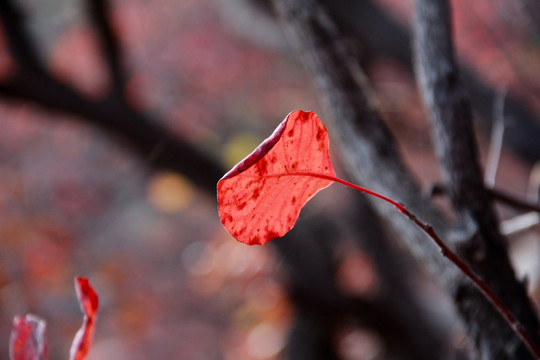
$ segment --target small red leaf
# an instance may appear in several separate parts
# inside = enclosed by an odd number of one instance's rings
[[[13,323],[13,327],[10,338],[10,360],[44,360],[48,359],[47,353],[46,324],[44,320],[32,314],[26,314],[28,315],[15,317]]]
[[[96,293],[90,284],[88,279],[81,277],[77,277],[75,282],[77,295],[81,309],[84,314],[83,324],[75,336],[70,351],[70,360],[84,360],[88,352],[93,335],[99,302],[98,297]]]
[[[326,128],[315,113],[297,110],[290,113],[269,138],[226,174],[218,183],[218,208],[221,221],[227,231],[239,241],[249,245],[264,244],[274,238],[283,236],[293,227],[304,204],[320,190],[330,185],[333,180],[312,176],[318,174],[334,178],[335,174],[329,155],[329,142]]]

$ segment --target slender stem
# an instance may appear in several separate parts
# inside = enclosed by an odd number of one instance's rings
[[[495,199],[501,202],[518,209],[530,211],[539,212],[540,214],[540,205],[538,205],[528,201],[519,199],[504,191],[499,189],[491,188],[492,189],[487,189]]]
[[[402,211],[404,214],[434,240],[441,250],[441,254],[457,266],[473,283],[502,316],[516,334],[523,342],[535,359],[540,359],[540,349],[535,343],[520,321],[516,318],[504,303],[478,275],[450,249],[447,246],[438,236],[431,225],[422,222],[412,213],[403,207],[404,211]]]
[[[516,318],[504,303],[479,276],[446,245],[435,232],[432,226],[421,221],[402,204],[395,201],[387,197],[370,190],[332,176],[308,172],[299,172],[297,173],[290,173],[287,175],[309,176],[334,181],[357,190],[379,198],[393,205],[402,213],[426,233],[430,237],[431,237],[441,250],[441,254],[459,268],[472,282],[501,315],[508,324],[525,345],[534,358],[540,360],[540,349],[535,343],[520,321]]]
[[[368,194],[379,198],[393,205],[401,212],[405,214],[408,212],[402,204],[376,192],[341,179],[336,177],[323,174],[314,173],[310,172],[292,172],[287,175],[296,176],[307,176],[319,178],[337,182],[354,189]]]

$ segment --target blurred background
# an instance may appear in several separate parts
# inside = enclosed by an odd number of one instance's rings
[[[218,222],[215,195],[177,172],[154,168],[152,163],[161,150],[159,143],[145,154],[133,152],[122,139],[68,112],[41,105],[0,91],[0,358],[6,358],[13,316],[30,312],[47,320],[51,358],[67,358],[69,345],[82,320],[73,285],[74,275],[88,276],[100,296],[101,305],[97,328],[89,359],[227,359],[282,359],[292,318],[283,251],[277,255],[273,247],[248,247],[234,241]],[[125,95],[130,106],[164,127],[171,138],[182,138],[227,169],[248,154],[293,109],[314,110],[324,119],[324,112],[312,84],[264,1],[222,0],[112,0],[110,21],[120,43],[125,74]],[[454,0],[454,22],[458,57],[467,67],[463,77],[492,90],[478,105],[478,131],[483,163],[487,157],[495,99],[504,95],[527,110],[538,127],[539,109],[540,12],[533,11],[527,1],[480,0],[473,2]],[[11,0],[24,14],[29,34],[49,72],[87,99],[96,99],[111,91],[111,77],[85,1],[51,0]],[[409,49],[408,38],[393,37],[398,45],[384,45],[386,27],[369,28],[365,35],[387,51],[368,46],[363,54],[382,114],[398,139],[404,157],[426,190],[441,180],[430,138],[430,130],[409,66],[400,49]],[[352,240],[350,231],[336,231],[333,241],[337,286],[344,291],[369,297],[376,296],[379,278],[368,255]],[[536,201],[540,176],[534,158],[510,143],[501,153],[495,186],[521,198]],[[510,235],[512,254],[520,277],[528,275],[529,287],[538,302],[538,227],[534,225]],[[384,346],[368,329],[343,327],[336,342],[343,359],[383,359]],[[316,196],[302,212],[299,223],[319,215],[340,219],[353,209],[351,191],[335,185]],[[420,271],[413,282],[438,321],[449,323],[456,348],[463,342],[457,321],[445,315],[446,304],[435,286]],[[372,4],[406,34],[412,11],[411,1],[376,0]],[[10,49],[6,28],[0,25],[0,87],[19,67]],[[500,218],[508,220],[523,212],[499,206]],[[339,174],[339,159],[332,153]],[[444,208],[445,198],[436,200]],[[377,18],[366,10],[365,17]]]

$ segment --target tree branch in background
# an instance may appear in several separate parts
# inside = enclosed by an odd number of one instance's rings
[[[350,49],[344,46],[343,38],[325,9],[313,1],[275,0],[276,5],[290,36],[298,47],[306,66],[311,72],[334,122],[328,125],[338,138],[342,157],[353,179],[362,184],[367,184],[376,191],[403,202],[409,209],[434,226],[438,233],[450,235],[450,228],[438,211],[422,197],[418,187],[404,166],[395,148],[393,139],[369,101],[369,90],[363,73]],[[475,341],[477,355],[486,358],[494,358],[493,354],[500,355],[509,344],[515,344],[516,338],[507,325],[474,287],[453,266],[441,261],[441,256],[411,224],[406,224],[394,214],[390,214],[386,206],[375,201],[374,205],[387,221],[402,238],[411,251],[431,269],[432,273],[453,297],[469,332]],[[501,261],[498,252],[487,255],[482,274],[487,270],[492,271],[492,277],[497,277],[498,284],[489,283],[498,293],[502,287],[518,291],[513,298],[504,297],[518,317],[523,320],[523,313],[531,313],[531,307],[522,287],[517,283],[504,251]],[[522,347],[506,359],[516,359],[527,350]],[[471,236],[470,228],[466,228],[460,236]],[[530,325],[535,319],[534,315],[524,321]]]
[[[529,23],[529,27],[533,37],[536,37],[536,42],[540,36],[540,3],[535,0],[520,0],[521,5],[524,9],[523,13],[528,17]]]
[[[408,29],[406,29],[387,13],[373,0],[321,0],[339,28],[346,33],[351,35],[351,41],[359,43],[362,49],[362,63],[368,68],[382,58],[388,58],[404,65],[412,74],[413,67]],[[504,116],[512,119],[513,126],[507,128],[504,141],[505,145],[524,160],[532,164],[540,158],[540,130],[539,119],[534,109],[523,100],[510,93],[506,100]],[[460,63],[460,68],[463,75],[463,84],[470,95],[474,109],[480,114],[478,121],[488,132],[492,125],[493,99],[497,96],[498,90],[487,85],[479,78],[478,74],[464,63]],[[250,7],[253,13],[258,9],[261,13],[267,8],[259,5],[266,2],[259,0],[231,0],[221,3],[223,8],[231,7],[223,11],[226,17],[231,17],[233,23],[238,23],[238,8],[245,7]],[[240,29],[244,31],[240,35],[252,40],[259,45],[268,43],[268,41],[260,41],[258,36],[251,36],[259,32],[249,32],[246,25]],[[274,45],[277,40],[272,40],[272,47],[282,49],[280,45]],[[274,25],[274,31],[279,33],[279,25]],[[521,0],[522,2],[535,3],[535,0]],[[258,17],[268,18],[268,14],[264,13]],[[529,12],[528,15],[534,16],[535,12]],[[267,21],[264,28],[270,28]]]
[[[371,0],[352,1],[348,0],[324,0],[331,15],[337,19],[338,26],[355,37],[367,53],[371,54],[372,61],[376,61],[382,57],[390,58],[403,64],[412,71],[413,67],[410,45],[411,40],[407,31],[376,4]],[[515,96],[510,92],[505,101],[504,117],[511,118],[513,125],[505,130],[504,144],[528,163],[533,163],[540,159],[540,128],[538,116],[529,105]],[[484,128],[490,129],[493,118],[493,100],[497,95],[498,91],[488,86],[479,79],[478,75],[465,64],[460,64],[463,85],[470,95],[474,109],[481,115],[479,119]],[[533,4],[534,0],[523,0]]]
[[[78,120],[99,128],[112,135],[117,136],[144,159],[152,156],[151,163],[152,167],[177,171],[184,174],[200,187],[208,191],[215,192],[215,185],[224,172],[219,163],[184,140],[177,137],[173,138],[169,131],[148,118],[144,115],[126,107],[110,98],[95,100],[90,100],[80,94],[76,90],[45,74],[40,77],[29,75],[22,70],[13,74],[8,78],[0,81],[0,93],[2,97],[30,101],[46,108],[77,116]]]
[[[460,223],[474,226],[474,231],[468,235],[453,238],[460,254],[500,297],[524,325],[536,343],[540,343],[538,335],[538,321],[524,287],[516,278],[508,257],[505,240],[498,230],[498,221],[492,208],[492,200],[489,193],[484,186],[483,177],[478,160],[478,153],[473,131],[471,105],[460,82],[451,40],[450,9],[446,0],[416,0],[414,28],[415,36],[416,69],[424,100],[428,109],[434,128],[434,140],[449,190],[449,195]],[[477,345],[477,349],[487,349],[487,358],[494,358],[503,354],[505,359],[520,359],[529,357],[523,345],[515,343],[518,341],[508,327],[504,329],[495,322],[500,322],[500,318],[490,315],[485,328],[470,328],[470,333]],[[480,303],[460,300],[456,303],[461,312],[470,315],[483,307]],[[500,326],[500,332],[486,336],[486,329]],[[495,347],[492,340],[497,337],[498,343],[506,346]]]
[[[8,45],[14,59],[19,66],[24,68],[28,71],[35,72],[39,72],[44,69],[37,51],[25,27],[25,20],[24,15],[21,10],[14,4],[13,0],[0,1],[0,18],[4,27],[5,33],[8,40]]]
[[[106,61],[112,81],[113,92],[121,99],[125,99],[123,93],[125,89],[126,81],[126,76],[122,61],[122,56],[120,44],[114,31],[110,20],[111,16],[110,2],[106,0],[86,0],[89,16],[94,26],[93,27],[99,37],[103,52],[103,56]]]
[[[370,255],[375,268],[378,279],[378,301],[388,304],[388,308],[395,312],[397,318],[401,319],[401,326],[405,326],[405,332],[409,337],[408,342],[410,347],[417,349],[417,353],[427,359],[440,358],[457,359],[466,359],[467,357],[457,349],[452,349],[449,340],[452,336],[453,329],[446,322],[436,319],[425,307],[426,301],[423,292],[418,290],[418,279],[425,277],[418,264],[407,251],[400,246],[387,230],[384,221],[375,213],[366,196],[359,194],[355,194],[354,208],[347,212],[345,221],[355,226],[350,230],[355,232],[354,237],[358,242],[360,247]]]
[[[9,41],[10,48],[17,62],[13,72],[0,81],[0,94],[5,97],[33,102],[46,108],[74,115],[80,120],[127,141],[127,145],[144,159],[152,155],[152,166],[181,172],[191,179],[197,185],[209,191],[215,191],[215,185],[224,172],[220,164],[184,140],[177,137],[173,138],[168,130],[146,116],[130,107],[121,97],[111,95],[95,100],[83,96],[74,88],[57,79],[40,65],[37,53],[31,43],[30,37],[20,22],[15,21],[22,18],[20,11],[11,0],[6,0],[0,4],[0,13]],[[106,26],[108,30],[97,30],[101,34],[106,34],[110,40],[105,40],[114,50],[108,49],[107,53],[115,52],[115,56],[109,55],[109,62],[116,88],[120,90],[124,81],[120,64],[118,46],[107,21],[96,22],[96,26]],[[98,0],[94,5],[100,10],[100,14],[104,16],[107,5]]]
[[[377,243],[370,244],[380,256],[385,256],[386,272],[377,272],[378,282],[381,288],[376,295],[366,297],[347,295],[336,285],[337,269],[338,265],[334,259],[337,245],[336,238],[344,234],[342,224],[317,216],[305,218],[284,237],[271,242],[280,254],[280,258],[288,274],[293,275],[288,278],[288,291],[299,312],[295,316],[289,338],[288,359],[324,360],[338,358],[335,347],[336,331],[346,324],[369,329],[379,336],[384,344],[384,352],[391,358],[398,358],[402,360],[428,360],[440,355],[440,359],[451,352],[448,346],[448,335],[440,324],[427,321],[426,315],[418,305],[412,295],[412,289],[405,289],[402,284],[404,279],[393,279],[400,283],[397,290],[404,289],[399,294],[389,288],[397,282],[388,278],[392,277],[390,268],[410,273],[410,269],[402,269],[396,265],[392,251],[383,245],[387,242],[377,221],[370,222],[369,233],[364,236],[375,236]],[[376,219],[368,207],[358,206],[365,216],[360,223]],[[454,359],[466,359],[455,354]],[[363,199],[359,205],[365,205],[367,200]]]

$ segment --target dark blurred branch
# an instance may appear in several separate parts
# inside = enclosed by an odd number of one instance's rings
[[[352,1],[348,0],[325,0],[329,10],[337,20],[338,25],[358,39],[366,53],[372,54],[371,58],[375,61],[381,57],[387,57],[395,60],[405,65],[412,71],[413,66],[410,45],[410,37],[407,31],[390,16],[371,0]],[[538,116],[528,104],[509,93],[505,103],[505,118],[511,119],[512,125],[505,130],[504,144],[527,161],[533,163],[540,159],[540,125]],[[491,128],[493,101],[498,91],[489,87],[481,81],[478,75],[465,64],[460,64],[464,88],[470,95],[474,109],[481,115],[479,119],[483,122],[484,127]]]
[[[219,163],[184,140],[177,137],[173,138],[168,130],[135,110],[115,94],[95,100],[89,99],[81,94],[74,88],[57,79],[39,64],[37,52],[33,46],[28,33],[22,25],[22,13],[11,0],[0,1],[0,16],[9,40],[10,48],[17,62],[15,69],[9,76],[0,81],[0,95],[9,98],[30,101],[50,109],[78,116],[80,120],[97,127],[115,136],[119,136],[144,159],[151,157],[152,165],[157,168],[163,168],[180,172],[186,175],[197,185],[209,191],[215,191],[215,184],[224,172]],[[124,80],[118,53],[118,46],[109,25],[105,20],[106,12],[106,3],[100,0],[93,0],[96,21],[102,20],[100,33],[109,40],[103,39],[106,44],[111,70],[115,75],[115,86],[121,86]]]
[[[311,72],[323,98],[327,109],[330,114],[326,122],[334,138],[350,175],[356,183],[364,184],[371,189],[404,203],[409,208],[431,222],[443,234],[447,228],[442,217],[434,207],[423,198],[420,189],[406,169],[396,149],[394,139],[372,107],[369,98],[364,91],[367,86],[365,76],[356,62],[356,58],[341,36],[331,19],[321,6],[312,1],[274,0],[284,25],[294,44],[298,47],[306,66]],[[451,293],[457,284],[466,282],[461,274],[445,262],[434,245],[414,226],[387,204],[380,201],[373,201],[373,205],[393,229],[395,234],[400,234],[409,249],[431,269],[432,273]],[[431,337],[426,337],[424,347],[431,350]],[[433,358],[438,358],[437,354],[431,354]]]
[[[450,9],[446,0],[416,0],[414,25],[417,74],[423,97],[434,125],[434,140],[449,190],[449,195],[459,220],[475,229],[470,234],[454,239],[460,254],[500,297],[524,324],[536,343],[540,343],[538,335],[538,321],[527,295],[524,287],[516,278],[508,257],[504,239],[498,230],[498,221],[492,208],[492,200],[489,193],[484,186],[483,177],[478,160],[477,146],[474,138],[471,106],[459,79],[451,38]],[[504,328],[497,317],[490,315],[483,328],[469,327],[469,331],[476,343],[479,350],[486,349],[482,355],[491,358],[518,359],[531,358],[522,344],[517,344],[517,340],[508,326]],[[461,313],[471,315],[484,303],[461,299],[457,303]],[[486,336],[489,327],[498,328],[497,333]]]
[[[395,285],[394,281],[387,282],[392,269],[397,271],[392,252],[376,244],[372,244],[382,256],[389,255],[385,259],[387,270],[376,275],[385,293],[371,299],[358,296],[347,295],[336,285],[337,265],[334,254],[337,244],[336,239],[344,234],[341,224],[318,217],[303,217],[302,222],[282,239],[275,239],[272,243],[281,256],[282,266],[287,270],[289,295],[298,309],[290,334],[289,359],[319,359],[323,360],[336,358],[335,343],[336,331],[344,324],[354,325],[370,329],[380,337],[385,346],[385,352],[389,357],[404,360],[427,360],[435,358],[441,359],[450,352],[440,330],[433,324],[426,324],[422,311],[411,299],[411,292],[400,285],[396,290],[403,289],[403,292],[388,292],[387,286]],[[385,241],[376,220],[370,223],[370,231],[367,235],[376,235],[377,243]],[[362,208],[362,214],[366,216],[358,226],[374,219],[368,208]]]
[[[122,55],[120,45],[111,23],[111,8],[110,1],[106,0],[86,0],[89,11],[89,15],[102,46],[104,57],[108,66],[112,82],[113,90],[122,100],[126,82],[126,76],[122,61]]]
[[[28,71],[41,71],[43,68],[37,51],[33,43],[25,26],[25,18],[20,8],[16,6],[13,0],[2,0],[0,3],[0,16],[8,42],[9,48],[16,62],[20,67],[24,67]]]
[[[340,151],[341,156],[351,176],[357,183],[366,184],[369,188],[404,204],[411,209],[429,217],[442,234],[447,226],[437,210],[424,199],[418,185],[405,167],[396,149],[394,139],[373,108],[363,89],[367,86],[365,76],[355,61],[355,57],[344,44],[341,35],[324,9],[315,2],[299,0],[274,0],[281,15],[284,26],[293,43],[298,47],[305,65],[311,72],[330,115],[326,121]],[[414,245],[420,239],[424,239],[424,235],[405,219],[397,214],[392,206],[380,201],[373,201],[374,206],[407,238],[417,255],[425,260],[440,277],[447,275],[453,279],[456,272],[450,269],[438,253],[437,249],[427,241],[419,246]]]
[[[448,185],[449,195],[458,213],[470,212],[475,213],[491,208],[491,202],[483,183],[483,177],[478,160],[478,154],[477,145],[474,138],[471,105],[460,82],[457,68],[455,63],[452,43],[450,37],[451,30],[449,21],[450,13],[446,1],[440,0],[426,2],[422,0],[415,0],[416,21],[414,21],[417,77],[420,84],[424,101],[428,109],[434,128],[434,141]],[[491,219],[495,217],[490,210],[489,211]],[[492,226],[498,222],[492,219]]]
[[[214,193],[216,184],[224,172],[219,163],[184,140],[176,137],[174,139],[169,131],[148,118],[144,115],[126,107],[111,98],[92,100],[85,98],[74,89],[52,78],[46,74],[39,76],[28,75],[23,70],[0,82],[0,93],[3,97],[29,101],[53,110],[78,116],[80,120],[97,127],[114,136],[118,136],[144,159],[151,156],[151,166],[181,172],[191,179],[195,184]]]
[[[427,201],[423,198],[418,186],[403,164],[396,150],[394,140],[370,102],[370,93],[365,76],[358,65],[355,56],[326,11],[314,1],[290,0],[275,0],[288,33],[299,48],[305,64],[312,73],[333,120],[329,125],[339,140],[343,160],[354,180],[405,204],[409,209],[434,226],[438,233],[450,235],[450,229],[440,213]],[[476,341],[478,355],[487,358],[494,358],[513,345],[519,346],[514,335],[507,325],[474,287],[452,266],[445,262],[424,235],[418,233],[414,225],[406,222],[387,205],[374,200],[374,205],[387,222],[399,234],[411,251],[431,269],[432,273],[453,297],[469,332]],[[490,280],[490,284],[499,294],[501,288],[505,289],[502,297],[520,319],[530,325],[536,321],[523,289],[516,280],[505,253],[494,252],[488,255],[480,272],[482,276],[490,271],[489,279],[497,278],[497,284]],[[467,238],[477,230],[473,228],[454,229],[452,235],[456,238]],[[519,356],[523,348],[512,356]],[[524,319],[529,314],[530,318]]]
[[[520,210],[540,212],[540,206],[515,197],[512,195],[507,193],[502,190],[496,189],[488,189],[494,199],[499,201],[510,206]]]
[[[355,205],[348,211],[344,221],[354,225],[355,237],[358,241],[361,248],[369,254],[373,262],[378,279],[378,290],[379,298],[395,315],[408,337],[409,347],[414,348],[427,359],[440,358],[445,358],[458,360],[467,358],[463,354],[459,354],[449,343],[451,327],[439,318],[434,318],[432,313],[426,311],[424,295],[418,288],[419,279],[423,279],[425,275],[420,272],[419,265],[407,251],[400,246],[387,230],[383,221],[375,213],[364,195],[355,195]]]
[[[519,210],[540,212],[540,206],[530,202],[518,198],[502,190],[494,188],[486,188],[487,192],[493,197],[493,200],[498,201],[509,206]],[[442,184],[434,184],[430,190],[430,196],[448,195],[449,192],[447,187]]]
[[[529,22],[529,26],[531,30],[533,36],[535,36],[537,41],[539,40],[540,36],[540,2],[537,0],[521,0],[520,3],[523,8],[523,12],[528,18]]]

